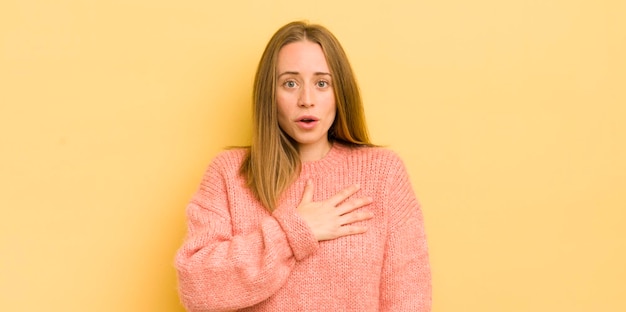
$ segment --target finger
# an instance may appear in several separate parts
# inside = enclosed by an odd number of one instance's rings
[[[361,197],[344,203],[339,206],[338,206],[336,211],[339,215],[343,215],[348,213],[356,209],[363,207],[372,203],[373,199],[370,197]]]
[[[374,214],[371,212],[364,211],[360,211],[358,212],[352,212],[344,215],[339,218],[339,223],[343,226],[349,225],[356,222],[363,221],[373,218]]]
[[[354,184],[343,189],[336,194],[328,198],[328,202],[334,206],[335,206],[347,199],[348,197],[352,195],[358,191],[360,187],[358,184]]]
[[[302,198],[301,203],[308,203],[313,201],[314,186],[310,178],[306,182],[304,189]]]

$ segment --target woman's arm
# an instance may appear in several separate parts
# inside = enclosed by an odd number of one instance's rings
[[[386,247],[382,273],[380,311],[431,311],[432,298],[431,277],[426,236],[424,228],[423,216],[413,190],[406,170],[401,160],[396,157],[395,162],[395,169],[391,171],[388,180],[389,193],[386,202],[389,212],[389,234]]]
[[[176,266],[178,273],[180,297],[184,306],[190,311],[220,311],[238,309],[256,304],[268,298],[278,290],[286,280],[296,261],[309,255],[316,250],[318,243],[302,219],[298,217],[295,210],[278,209],[271,215],[263,218],[257,231],[245,235],[233,236],[227,194],[229,186],[225,177],[220,171],[220,166],[214,162],[209,168],[204,177],[200,188],[187,208],[188,224],[188,236],[176,256]]]

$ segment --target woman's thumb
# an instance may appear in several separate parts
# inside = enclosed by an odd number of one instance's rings
[[[307,179],[304,189],[303,193],[302,200],[301,202],[305,203],[312,202],[313,198],[314,187],[313,183],[311,179]]]

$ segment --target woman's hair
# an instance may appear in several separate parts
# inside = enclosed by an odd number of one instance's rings
[[[278,55],[281,48],[290,43],[301,41],[307,41],[320,44],[329,67],[336,105],[336,117],[328,132],[329,142],[338,142],[352,147],[363,146],[373,146],[369,139],[359,89],[347,57],[339,42],[332,33],[322,26],[303,22],[291,22],[278,30],[269,41],[260,60],[255,77],[253,89],[253,137],[249,151],[241,167],[241,172],[252,192],[270,212],[274,210],[280,195],[294,180],[299,172],[301,165],[296,142],[279,127],[276,99],[277,69]]]

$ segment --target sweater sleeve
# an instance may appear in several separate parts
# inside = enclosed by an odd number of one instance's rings
[[[432,294],[431,283],[431,275],[426,237],[424,227],[422,213],[403,163],[396,155],[394,163],[387,179],[387,193],[386,204],[389,211],[389,231],[382,272],[380,311],[431,311]]]
[[[312,236],[309,229],[301,226],[302,220],[294,213],[284,208],[276,210],[274,214],[263,218],[256,231],[243,235],[233,235],[227,192],[231,186],[214,160],[205,174],[201,186],[187,207],[188,233],[184,243],[177,253],[175,263],[178,275],[180,299],[188,311],[223,311],[234,310],[254,305],[273,295],[286,281],[297,259],[308,255],[316,249],[317,241],[305,238]],[[299,240],[292,237],[304,237]]]

